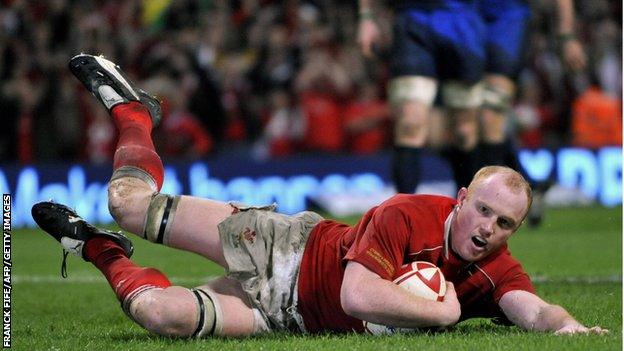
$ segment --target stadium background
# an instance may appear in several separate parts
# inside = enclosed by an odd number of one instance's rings
[[[356,45],[357,10],[355,1],[270,1],[134,0],[130,1],[60,0],[39,1],[1,0],[0,13],[0,191],[13,194],[13,227],[33,227],[29,208],[34,202],[52,198],[71,206],[88,219],[104,223],[111,221],[106,205],[106,190],[116,133],[104,109],[88,95],[66,68],[68,59],[78,52],[101,53],[121,65],[141,87],[160,96],[167,116],[153,135],[166,167],[164,191],[258,204],[277,201],[282,212],[292,213],[307,208],[319,209],[331,216],[351,216],[393,194],[390,178],[390,121],[384,93],[388,77],[387,52],[390,36],[391,11],[385,2],[375,11],[385,39],[374,59],[365,61]],[[530,273],[538,276],[538,290],[558,302],[571,304],[580,316],[606,325],[621,334],[621,312],[622,92],[622,2],[598,0],[576,1],[577,33],[589,58],[586,70],[572,74],[566,71],[559,57],[553,1],[530,0],[534,10],[525,68],[518,79],[518,95],[509,127],[521,149],[519,159],[533,179],[553,183],[546,197],[549,206],[543,227],[513,243]],[[23,339],[51,330],[59,315],[73,315],[73,307],[59,302],[57,296],[74,296],[82,307],[92,307],[88,296],[103,296],[98,308],[106,326],[121,325],[113,334],[129,329],[133,339],[143,334],[117,311],[108,311],[116,303],[95,271],[73,262],[79,278],[63,288],[49,277],[56,274],[57,251],[50,252],[51,240],[40,238],[41,233],[24,229],[13,235],[17,276],[15,310],[27,319],[16,319],[16,337]],[[181,278],[180,283],[198,282],[207,274],[191,264],[198,259],[173,254],[160,261],[149,255],[154,248],[138,242],[137,259]],[[449,166],[435,155],[428,155],[423,191],[454,195]],[[491,329],[467,329],[476,334],[475,342],[516,346],[514,335],[504,334],[511,341],[483,338]],[[170,349],[170,342],[138,337],[138,348]],[[581,302],[608,291],[607,303],[595,311]],[[56,348],[55,339],[33,338],[25,349]],[[62,331],[60,345],[72,350],[72,333],[81,319]],[[562,347],[561,341],[538,340],[525,349]],[[330,339],[319,341],[319,345],[350,345],[359,341]],[[120,349],[131,349],[122,337],[104,340]],[[621,349],[621,335],[598,344]],[[593,266],[566,259],[567,255],[584,255]],[[576,349],[594,348],[596,339],[588,339]],[[44,300],[35,291],[58,291]],[[75,284],[79,284],[88,298],[77,297]],[[81,334],[85,339],[102,331],[90,329]],[[432,143],[445,142],[443,130]],[[245,345],[251,349],[263,344],[257,340]],[[371,341],[370,348],[384,349],[377,341]],[[599,241],[612,249],[602,253]],[[49,305],[61,306],[59,310],[40,308]],[[410,340],[398,339],[399,345],[409,345]],[[317,344],[299,346],[316,350]]]
[[[375,59],[365,61],[356,45],[357,11],[354,1],[206,1],[202,0],[116,1],[1,1],[0,59],[2,132],[0,140],[0,190],[14,194],[16,225],[33,225],[28,215],[31,203],[52,197],[78,208],[88,218],[107,222],[105,191],[117,132],[106,114],[70,74],[66,67],[68,58],[79,52],[101,53],[117,62],[144,88],[162,98],[166,117],[153,136],[168,169],[165,191],[256,203],[277,201],[288,214],[314,205],[339,215],[352,214],[380,201],[393,192],[389,179],[389,114],[384,95],[388,75],[387,50],[390,39],[391,11],[383,1],[375,13],[384,37]],[[599,203],[609,206],[621,204],[621,3],[617,1],[576,1],[577,35],[585,46],[589,64],[583,72],[567,73],[560,60],[554,27],[554,4],[550,1],[531,1],[534,10],[524,71],[519,76],[518,97],[509,128],[522,149],[520,160],[532,179],[555,184],[547,199],[550,205]],[[422,192],[436,192],[452,196],[456,192],[446,163],[430,155]],[[445,142],[444,130],[431,139],[434,145]]]

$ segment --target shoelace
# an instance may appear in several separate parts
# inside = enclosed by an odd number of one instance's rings
[[[67,278],[66,260],[69,253],[69,252],[64,249],[62,249],[63,255],[61,267],[61,274],[62,278]]]

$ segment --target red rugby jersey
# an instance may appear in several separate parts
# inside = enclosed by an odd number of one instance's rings
[[[303,255],[298,286],[298,308],[309,332],[331,331],[364,331],[362,321],[345,314],[340,304],[340,290],[346,265],[349,260],[358,262],[385,279],[392,280],[401,265],[417,260],[431,262],[440,267],[447,280],[453,282],[462,308],[461,320],[476,317],[489,317],[505,319],[497,304],[503,294],[512,290],[524,290],[534,293],[534,289],[528,276],[517,261],[512,258],[506,246],[477,263],[471,263],[463,260],[447,248],[450,218],[456,203],[454,199],[440,196],[399,194],[371,209],[352,227],[330,220],[321,221],[311,232]]]

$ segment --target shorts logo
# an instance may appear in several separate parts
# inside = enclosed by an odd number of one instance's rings
[[[242,232],[240,236],[240,240],[244,239],[245,240],[251,244],[254,244],[256,236],[256,232],[247,227],[246,227],[244,231]]]

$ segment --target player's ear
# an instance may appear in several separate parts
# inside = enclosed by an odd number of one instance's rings
[[[457,197],[457,200],[460,207],[467,198],[468,195],[468,191],[466,187],[463,187],[459,189]]]

